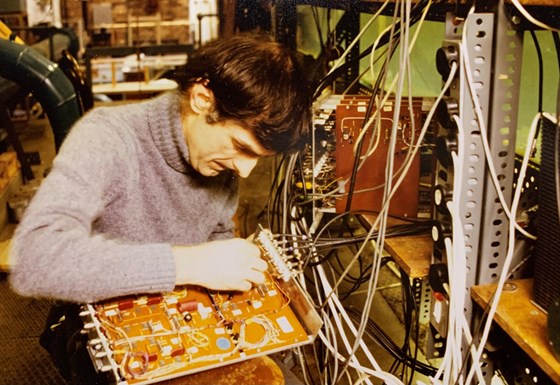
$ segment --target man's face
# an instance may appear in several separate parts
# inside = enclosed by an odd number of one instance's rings
[[[233,122],[224,122],[209,124],[203,115],[199,115],[189,123],[189,129],[185,131],[185,137],[189,150],[190,162],[194,169],[204,176],[216,176],[222,171],[228,169],[232,170],[241,177],[247,178],[260,157],[274,155],[271,151],[264,148],[250,131]]]

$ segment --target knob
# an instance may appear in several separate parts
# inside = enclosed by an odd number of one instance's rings
[[[443,214],[449,214],[449,211],[447,207],[447,202],[452,201],[452,190],[447,186],[441,185],[439,184],[434,187],[433,194],[433,200],[434,204],[439,212]]]
[[[436,154],[439,161],[443,167],[448,168],[452,165],[452,158],[451,153],[457,151],[458,147],[457,137],[454,135],[447,135],[443,136],[438,136],[436,139]]]
[[[448,97],[441,100],[436,109],[436,113],[437,119],[441,126],[445,128],[449,131],[456,132],[458,131],[457,125],[455,121],[451,116],[459,114],[459,104],[454,98]]]
[[[444,242],[445,238],[450,238],[452,235],[452,229],[451,224],[447,221],[440,221],[432,226],[432,238],[435,244],[439,247],[444,248],[446,243]]]
[[[451,45],[439,48],[436,53],[436,67],[442,78],[447,79],[450,73],[452,63],[459,63],[459,54],[456,47]]]

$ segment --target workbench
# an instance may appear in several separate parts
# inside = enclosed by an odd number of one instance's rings
[[[531,301],[533,284],[533,279],[521,279],[506,282],[502,294],[498,303],[498,307],[493,319],[513,340],[556,384],[560,384],[560,362],[555,356],[548,342],[547,333],[547,315]],[[479,285],[471,287],[471,296],[479,306],[485,308],[491,303],[496,287],[495,283],[486,285]]]

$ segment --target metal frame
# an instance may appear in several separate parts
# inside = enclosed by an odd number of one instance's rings
[[[86,69],[86,82],[90,87],[92,83],[92,60],[101,57],[122,57],[135,54],[155,55],[176,54],[184,54],[188,55],[194,52],[194,46],[190,44],[184,45],[180,44],[178,45],[156,45],[133,47],[93,47],[86,50],[84,54],[84,58]]]
[[[506,14],[504,3],[500,2],[494,11],[470,14],[465,21],[466,35],[466,47],[476,92],[480,103],[487,138],[499,183],[507,205],[511,204],[514,175],[516,134],[522,48],[522,34],[518,32]],[[461,171],[463,176],[460,200],[460,216],[463,228],[467,259],[467,290],[465,294],[465,316],[473,327],[480,317],[473,315],[473,303],[470,297],[470,288],[474,285],[498,282],[507,252],[508,219],[503,209],[489,171],[482,141],[483,134],[468,86],[463,89],[456,83],[450,93],[459,103],[460,115],[466,135],[461,151],[465,154],[465,163]],[[457,45],[460,40],[457,35],[462,32],[451,19],[447,24],[449,34],[443,44]],[[484,377],[489,382],[493,375],[493,363],[482,357]],[[431,336],[430,345],[431,353],[441,346],[440,340]],[[460,67],[460,77],[466,77],[466,69]],[[465,344],[463,352],[469,347]]]

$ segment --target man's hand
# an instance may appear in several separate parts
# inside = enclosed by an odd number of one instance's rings
[[[173,246],[173,253],[175,257],[176,271],[176,285],[189,284],[199,285],[215,290],[238,290],[245,291],[250,289],[253,283],[258,284],[265,281],[264,272],[267,268],[267,264],[260,256],[260,249],[255,245],[245,239],[235,238],[234,239],[215,241],[192,246]]]

